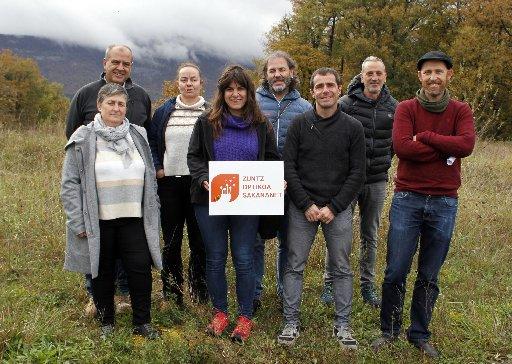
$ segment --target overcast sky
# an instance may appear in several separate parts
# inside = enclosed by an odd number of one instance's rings
[[[222,56],[229,54],[229,58],[241,61],[250,60],[255,56],[260,56],[263,50],[264,34],[287,13],[291,13],[291,3],[287,0],[259,0],[241,1],[219,0],[154,0],[138,1],[134,0],[114,1],[87,0],[83,1],[65,0],[0,0],[0,34],[25,35],[44,37],[59,41],[104,49],[109,43],[125,43],[134,47],[135,55],[158,56],[180,59],[193,57],[193,51],[206,51]]]

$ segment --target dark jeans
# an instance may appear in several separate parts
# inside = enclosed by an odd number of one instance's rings
[[[239,310],[239,315],[252,318],[254,289],[253,258],[254,247],[258,228],[259,216],[227,216],[223,215],[211,216],[207,205],[194,205],[197,220],[204,240],[206,252],[206,277],[209,294],[214,308],[227,313],[228,306],[227,295],[226,264],[228,253],[228,233],[229,231],[231,253],[236,275],[236,291]]]
[[[183,296],[183,262],[181,254],[184,224],[186,220],[187,228],[188,242],[190,250],[190,254],[188,270],[189,285],[193,292],[206,292],[205,268],[205,249],[192,205],[190,201],[190,194],[191,176],[178,177],[169,176],[158,179],[158,193],[161,204],[161,221],[164,244],[162,255],[163,269],[161,273],[164,295],[171,293]]]
[[[288,252],[287,243],[288,213],[289,199],[287,195],[285,195],[284,204],[284,215],[277,233],[278,244],[278,249],[276,259],[276,281],[277,295],[282,298],[283,290],[283,281],[286,265],[286,259]],[[253,266],[254,264],[255,284],[255,290],[254,299],[260,299],[263,291],[263,280],[265,265],[265,240],[258,237],[255,244]]]
[[[419,250],[417,274],[413,292],[411,307],[411,324],[407,331],[408,340],[412,342],[425,341],[429,339],[431,334],[428,328],[439,289],[437,284],[439,272],[448,252],[455,223],[458,203],[457,199],[452,197],[423,195],[411,192],[396,192],[393,197],[389,217],[390,223],[387,246],[387,265],[382,290],[382,304],[380,316],[382,333],[386,336],[397,336],[401,330],[403,305],[406,288],[406,279],[419,244]]]
[[[124,296],[129,295],[129,290],[126,272],[124,270],[122,264],[121,259],[116,259],[115,270],[115,278],[117,290],[119,294]],[[92,287],[92,274],[85,274],[85,286],[88,293],[91,297],[93,296]]]
[[[114,275],[116,258],[120,258],[126,271],[133,313],[133,325],[140,325],[150,322],[151,290],[152,286],[151,267],[152,260],[146,240],[142,218],[120,218],[111,220],[100,220],[100,251],[98,276],[92,280],[93,297],[98,311],[98,317],[103,325],[114,323]]]

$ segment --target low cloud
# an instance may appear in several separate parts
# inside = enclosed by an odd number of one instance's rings
[[[209,0],[169,1],[151,0],[143,2],[128,0],[121,2],[107,2],[96,0],[81,2],[57,0],[36,1],[20,0],[0,0],[0,34],[27,35],[49,38],[60,42],[104,49],[110,43],[124,43],[133,47],[136,57],[162,57],[176,59],[194,58],[194,52],[204,52],[240,61],[247,61],[262,54],[264,43],[264,34],[287,13],[291,11],[291,3],[287,0],[263,0],[247,2],[239,2],[224,0]]]

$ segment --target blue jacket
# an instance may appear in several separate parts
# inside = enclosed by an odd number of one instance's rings
[[[170,116],[175,109],[176,101],[176,97],[173,97],[156,109],[151,120],[151,121],[147,127],[148,140],[152,155],[154,165],[156,171],[163,168],[163,160],[166,146],[165,145],[165,130]],[[205,108],[209,108],[209,103],[205,102]]]
[[[276,134],[276,138],[279,155],[282,156],[288,128],[292,121],[297,116],[313,108],[312,105],[306,100],[300,97],[300,93],[296,90],[293,90],[286,95],[284,97],[280,102],[275,97],[267,88],[260,86],[256,91],[256,99],[261,111],[269,121],[271,123]]]

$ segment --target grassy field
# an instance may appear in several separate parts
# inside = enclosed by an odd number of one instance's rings
[[[334,309],[321,305],[318,298],[322,290],[323,247],[320,239],[315,245],[307,269],[302,314],[303,332],[296,346],[289,349],[278,346],[275,339],[282,322],[274,289],[275,273],[274,267],[276,242],[269,242],[267,247],[264,305],[255,319],[256,327],[250,341],[244,346],[233,344],[226,338],[216,339],[205,336],[204,329],[210,315],[209,308],[196,306],[187,301],[186,309],[180,310],[173,306],[161,308],[158,292],[160,285],[154,271],[153,321],[164,331],[163,339],[151,342],[131,338],[131,315],[118,315],[115,337],[105,342],[98,340],[98,323],[84,317],[83,308],[87,300],[81,275],[63,271],[64,239],[64,219],[59,198],[60,171],[65,140],[62,130],[40,129],[32,130],[0,130],[0,359],[6,362],[88,362],[123,363],[127,362],[214,363],[412,363],[430,361],[403,340],[376,356],[368,346],[379,333],[378,312],[362,304],[357,283],[355,287],[352,326],[361,347],[355,352],[344,352],[330,335]],[[463,186],[460,191],[458,222],[449,255],[441,273],[440,282],[441,291],[432,322],[433,341],[443,354],[442,363],[512,362],[512,145],[508,143],[481,143],[463,164]],[[387,228],[388,193],[383,222],[378,260],[378,281],[382,280],[385,252],[385,235]],[[405,320],[408,325],[408,309],[413,279],[409,279]],[[355,240],[352,259],[355,273],[359,246]],[[233,300],[233,275],[230,274],[230,296]],[[231,312],[235,312],[235,305],[231,299]]]

